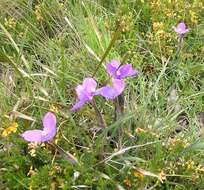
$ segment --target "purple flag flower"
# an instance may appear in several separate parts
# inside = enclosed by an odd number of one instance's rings
[[[80,108],[87,102],[91,101],[95,94],[97,84],[95,80],[92,78],[85,78],[82,85],[78,85],[75,89],[77,94],[77,96],[79,100],[71,109],[71,111],[74,111]]]
[[[182,35],[188,32],[189,32],[189,28],[188,30],[184,22],[180,22],[176,27],[174,25],[173,28],[174,30],[177,34]]]
[[[136,76],[138,73],[138,71],[133,69],[131,64],[128,64],[120,66],[122,64],[117,60],[112,60],[111,62],[106,65],[106,69],[110,76],[116,79],[123,79],[129,76]]]
[[[24,140],[31,142],[43,142],[51,140],[56,134],[56,117],[53,113],[49,112],[48,113],[47,112],[43,118],[43,130],[37,130],[39,129],[32,130],[28,130],[21,134],[20,136],[24,138]]]
[[[112,86],[110,86],[108,85],[101,88],[97,90],[96,91],[95,95],[100,95],[108,99],[113,99],[120,95],[123,91],[125,87],[125,82],[123,80],[117,79],[113,79]]]

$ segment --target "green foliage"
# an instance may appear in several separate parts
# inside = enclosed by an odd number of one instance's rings
[[[204,3],[200,0],[187,1],[183,0],[154,0],[150,1],[136,0],[101,0],[97,1],[83,0],[38,0],[34,1],[18,0],[8,0],[0,2],[0,101],[0,134],[15,121],[19,125],[16,133],[12,133],[6,137],[0,136],[0,189],[38,190],[43,189],[119,189],[192,190],[204,188],[203,134],[204,119],[203,104],[204,85],[203,70],[203,44],[204,30],[203,15]],[[99,130],[93,109],[90,104],[73,114],[68,110],[75,101],[74,87],[85,78],[97,73],[94,77],[102,85],[108,78],[103,65],[114,58],[120,59],[123,63],[130,63],[140,71],[140,76],[127,79],[127,87],[124,94],[125,98],[125,112],[118,120],[114,122],[114,104],[110,101],[106,101],[101,97],[96,97],[96,101],[108,125],[107,129]],[[34,144],[26,143],[20,138],[19,134],[28,129],[41,128],[41,118],[53,105],[56,109],[58,132],[54,140],[48,143]],[[191,31],[185,36],[182,48],[178,50],[178,38],[171,27],[182,20],[186,22]],[[105,52],[108,52],[98,71],[96,69]],[[25,115],[19,116],[19,112]]]

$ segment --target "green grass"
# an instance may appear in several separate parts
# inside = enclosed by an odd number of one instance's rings
[[[17,132],[4,137],[0,136],[0,189],[37,189],[106,189],[121,190],[125,189],[154,190],[204,190],[204,173],[204,135],[203,106],[204,83],[203,51],[204,25],[203,21],[204,11],[204,3],[200,0],[189,1],[183,0],[176,1],[160,0],[147,1],[133,0],[104,0],[92,1],[66,0],[62,1],[50,0],[29,1],[25,0],[5,0],[0,3],[0,66],[0,134],[15,121],[19,124]],[[141,72],[138,77],[126,79],[125,100],[125,112],[118,120],[114,122],[114,103],[101,97],[96,97],[96,102],[107,123],[107,128],[100,130],[92,107],[89,103],[75,113],[70,113],[70,108],[76,102],[75,86],[82,82],[84,78],[94,76],[100,87],[108,78],[104,67],[107,62],[115,58],[119,59],[124,63],[130,63]],[[41,128],[41,119],[51,106],[58,107],[57,122],[58,133],[52,142],[40,144],[34,147],[21,139],[19,134],[28,129]],[[177,52],[178,38],[171,27],[183,19],[191,31],[185,37],[181,51]],[[162,172],[164,177],[161,181]]]

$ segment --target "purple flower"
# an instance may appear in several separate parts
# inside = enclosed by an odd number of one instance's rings
[[[113,99],[115,98],[122,93],[125,87],[125,82],[123,80],[117,79],[113,79],[112,84],[112,86],[110,86],[108,85],[101,88],[97,90],[96,91],[95,95],[100,95],[108,99]]]
[[[71,111],[74,111],[80,108],[87,102],[91,101],[95,94],[96,90],[97,83],[96,82],[93,78],[85,78],[82,85],[79,85],[75,88],[77,96],[79,100],[71,109]]]
[[[43,118],[43,130],[37,130],[39,129],[32,130],[28,130],[21,134],[20,136],[24,138],[24,140],[31,142],[43,142],[51,140],[56,134],[56,117],[53,113],[49,112],[48,113],[47,112]]]
[[[174,25],[173,28],[174,30],[177,34],[182,35],[190,31],[189,30],[188,28],[187,30],[185,23],[184,22],[180,22],[176,27]]]
[[[116,79],[123,79],[129,76],[136,76],[138,73],[138,71],[133,69],[131,64],[128,64],[120,66],[122,64],[117,60],[112,60],[111,62],[106,65],[106,69],[110,76]]]

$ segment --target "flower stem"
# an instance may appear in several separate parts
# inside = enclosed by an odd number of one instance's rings
[[[180,35],[178,39],[178,43],[176,55],[178,55],[180,52],[182,48],[183,44],[184,35]]]
[[[114,119],[116,122],[119,118],[119,117],[123,115],[124,111],[124,95],[122,94],[118,96],[114,101],[115,111],[114,115]]]
[[[102,128],[106,128],[107,126],[105,121],[101,113],[97,107],[95,100],[93,99],[91,102],[96,114],[96,118],[101,129]]]
[[[122,30],[122,29],[119,24],[110,42],[108,47],[102,57],[98,65],[97,65],[95,70],[92,76],[93,77],[95,76],[98,70],[107,56],[113,46],[115,42],[118,38]]]

